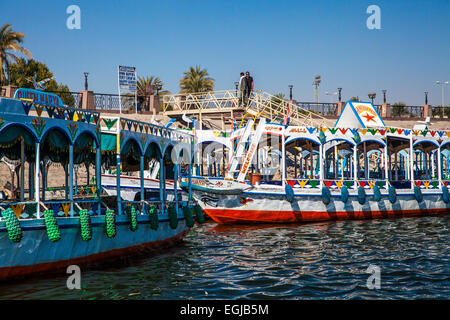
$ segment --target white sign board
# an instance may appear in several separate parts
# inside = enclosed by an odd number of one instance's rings
[[[122,103],[121,94],[126,93],[135,93],[135,107],[137,112],[137,94],[136,67],[120,66],[118,68],[118,79],[119,93],[120,109],[120,113],[122,108]]]

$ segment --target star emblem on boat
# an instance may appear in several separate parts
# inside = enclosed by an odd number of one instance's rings
[[[376,122],[374,118],[376,117],[374,115],[370,115],[369,113],[364,114],[366,115],[362,115],[362,117],[366,118],[366,121],[369,122],[371,121]]]

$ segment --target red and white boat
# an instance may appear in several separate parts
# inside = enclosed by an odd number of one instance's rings
[[[226,176],[221,178],[192,177],[192,193],[206,214],[218,223],[282,223],[353,219],[366,219],[445,214],[450,212],[448,185],[450,181],[450,131],[431,129],[420,125],[410,129],[387,127],[370,102],[347,102],[334,127],[306,127],[267,123],[262,118],[254,130],[252,119],[246,126],[232,132],[230,139],[237,141],[232,154]],[[267,140],[272,140],[271,147],[281,151],[279,171],[275,176],[261,176],[257,173],[249,174],[250,168],[261,172],[261,163],[253,156],[267,145]],[[273,136],[279,137],[278,142],[273,144]],[[189,180],[183,179],[181,185],[186,185]],[[250,181],[244,179],[250,174]]]

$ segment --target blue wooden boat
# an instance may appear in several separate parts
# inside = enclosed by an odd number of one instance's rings
[[[186,235],[193,223],[190,189],[183,198],[176,183],[181,175],[191,178],[191,165],[185,165],[180,159],[190,157],[193,144],[193,136],[187,133],[143,122],[121,118],[102,117],[98,112],[65,107],[58,96],[37,90],[19,89],[14,99],[0,97],[0,159],[19,163],[17,178],[17,190],[12,188],[9,198],[0,200],[0,281],[41,273],[46,273],[64,269],[70,265],[90,265],[171,245],[180,241]],[[159,161],[159,197],[146,198],[143,172],[149,162]],[[95,167],[94,183],[85,187],[86,192],[79,194],[74,184],[74,166],[83,163]],[[62,166],[66,175],[59,178],[65,181],[58,198],[56,193],[49,196],[47,184],[49,170],[45,163],[49,160]],[[138,173],[140,182],[139,199],[128,200],[121,193],[121,176],[124,171]],[[115,168],[117,194],[111,198],[102,190],[102,168]],[[173,180],[172,197],[167,199],[166,180]],[[28,183],[26,188],[25,163],[28,168]],[[16,181],[12,177],[11,186]]]

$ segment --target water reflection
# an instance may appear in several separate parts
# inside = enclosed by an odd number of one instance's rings
[[[354,221],[343,221],[303,224],[236,226],[219,226],[211,222],[193,228],[182,244],[161,254],[143,259],[134,259],[100,269],[84,271],[82,275],[82,290],[71,291],[65,288],[66,274],[0,285],[0,298],[27,299],[31,298],[48,299],[252,299],[335,299],[404,299],[425,298],[446,299],[450,298],[449,285],[449,236],[448,232],[449,216],[380,220]],[[367,268],[371,263],[381,267],[381,290],[366,289]]]

